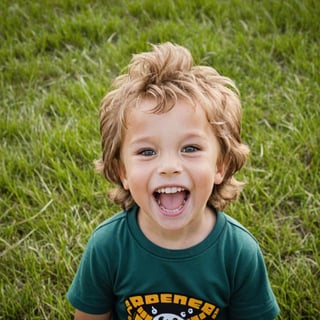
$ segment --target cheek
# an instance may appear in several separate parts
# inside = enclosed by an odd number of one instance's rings
[[[150,175],[148,172],[147,166],[135,165],[134,166],[128,165],[125,170],[124,173],[122,180],[123,187],[127,190],[130,190],[131,192],[135,190],[141,190],[141,189],[146,187]]]

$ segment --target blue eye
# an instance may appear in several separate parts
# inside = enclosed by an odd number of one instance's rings
[[[156,154],[156,152],[154,150],[150,149],[144,149],[140,151],[139,150],[138,154],[146,157],[152,156]]]
[[[187,153],[192,153],[198,151],[199,149],[198,147],[190,145],[191,146],[187,146],[182,148],[182,152]]]

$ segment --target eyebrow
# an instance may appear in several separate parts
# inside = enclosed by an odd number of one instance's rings
[[[185,135],[183,136],[181,140],[196,139],[203,139],[207,138],[207,135],[199,132],[197,131],[193,131],[195,132],[189,132]],[[157,135],[153,135],[155,136],[142,136],[135,139],[131,141],[131,144],[134,145],[142,143],[148,142],[148,140],[152,140],[152,139],[157,137]]]

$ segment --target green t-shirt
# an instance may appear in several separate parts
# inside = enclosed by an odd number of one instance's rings
[[[179,250],[172,250],[159,247],[145,237],[137,223],[137,206],[130,210],[121,212],[104,222],[95,230],[88,243],[75,277],[67,295],[70,302],[77,309],[90,314],[101,314],[111,311],[114,319],[129,320],[204,319],[274,319],[280,311],[270,286],[263,258],[258,243],[246,229],[233,219],[222,212],[217,213],[216,225],[208,236],[200,243],[190,248]]]

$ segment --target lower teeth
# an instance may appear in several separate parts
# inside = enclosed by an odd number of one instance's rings
[[[163,206],[162,206],[160,201],[159,200],[157,201],[160,208],[167,213],[169,213],[173,214],[179,212],[184,206],[186,202],[186,200],[183,200],[183,202],[178,208],[174,209],[170,209],[166,208]]]

